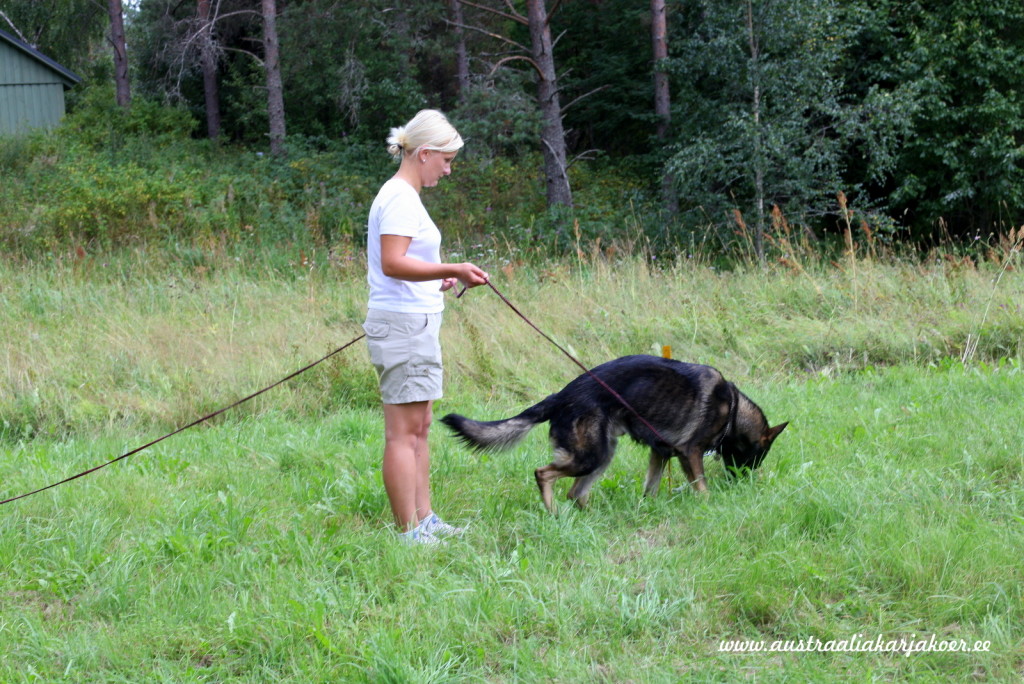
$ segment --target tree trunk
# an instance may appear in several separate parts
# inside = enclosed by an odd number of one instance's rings
[[[545,0],[528,0],[528,22],[531,39],[532,56],[538,70],[538,102],[542,115],[542,142],[547,189],[547,201],[550,208],[557,205],[572,207],[573,201],[567,171],[565,139],[553,52],[552,40]]]
[[[282,82],[280,69],[279,42],[276,27],[276,0],[262,0],[262,7],[264,38],[264,63],[266,74],[270,146],[271,153],[276,156],[285,156],[284,143],[286,132]]]
[[[463,28],[464,20],[461,1],[457,0],[449,0],[449,11],[456,35],[456,60],[458,91],[458,98],[460,103],[465,103],[471,86],[468,55],[465,41]]]
[[[221,118],[218,81],[217,76],[217,62],[214,43],[214,25],[210,22],[211,0],[198,0],[198,14],[203,34],[201,41],[201,64],[204,86],[204,97],[207,126],[207,134],[210,139],[217,139],[220,133],[221,125]]]
[[[663,149],[669,138],[671,115],[670,80],[664,66],[668,56],[666,7],[665,0],[651,0],[652,38],[654,69],[654,100],[657,123],[656,136]],[[665,211],[671,217],[678,216],[678,199],[675,189],[674,175],[666,171],[662,179],[662,194]]]
[[[111,26],[110,39],[113,49],[115,86],[116,90],[116,101],[119,106],[126,108],[130,106],[131,100],[130,82],[128,68],[122,4],[121,0],[108,0],[108,12]]]
[[[765,204],[764,177],[764,149],[761,119],[761,83],[759,56],[760,52],[754,25],[752,3],[748,0],[747,5],[747,25],[750,60],[751,80],[753,84],[752,105],[752,114],[754,126],[754,153],[753,168],[755,179],[755,197],[757,212],[757,222],[754,232],[754,247],[756,256],[760,262],[764,262]]]

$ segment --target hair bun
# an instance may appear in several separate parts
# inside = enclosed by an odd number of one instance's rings
[[[394,159],[401,159],[406,149],[407,141],[406,130],[404,126],[391,128],[391,135],[387,138],[388,146],[388,152]]]

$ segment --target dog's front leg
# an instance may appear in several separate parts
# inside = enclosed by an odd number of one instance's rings
[[[702,493],[707,493],[708,489],[706,484],[703,467],[703,451],[701,450],[690,448],[685,453],[680,455],[680,459],[691,485],[695,491]]]
[[[652,497],[656,496],[659,490],[664,470],[668,460],[653,449],[651,449],[649,463],[644,486],[644,490],[645,496]]]

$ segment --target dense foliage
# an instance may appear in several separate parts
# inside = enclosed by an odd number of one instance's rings
[[[176,249],[208,246],[293,245],[302,250],[322,249],[341,256],[363,251],[365,220],[374,192],[395,167],[379,145],[348,138],[315,142],[295,136],[285,159],[277,159],[257,149],[219,145],[192,136],[197,124],[186,108],[163,106],[139,96],[129,111],[116,107],[108,90],[94,90],[56,132],[0,141],[0,242],[8,252],[73,254],[78,250],[156,244]],[[537,154],[524,154],[520,160],[472,155],[456,161],[452,178],[423,196],[453,250],[460,243],[492,246],[515,242],[528,254],[563,252],[579,246],[637,240],[647,231],[664,249],[674,244],[656,225],[640,226],[641,217],[655,214],[643,185],[613,169],[592,165],[574,167],[573,176],[582,200],[572,228],[545,208]]]
[[[886,183],[876,194],[886,197],[891,214],[915,226],[930,226],[941,220],[957,233],[985,233],[993,228],[1021,223],[1024,189],[1024,4],[1010,0],[929,4],[891,0],[873,0],[851,15],[858,26],[845,68],[851,71],[851,94],[855,97],[868,90],[890,94],[911,93],[915,103],[904,114],[908,129],[902,147],[895,152],[895,166]]]
[[[511,159],[521,183],[512,223],[551,223],[565,247],[571,234],[610,239],[639,225],[651,240],[729,242],[748,224],[771,240],[774,215],[819,236],[853,225],[874,236],[927,241],[1002,234],[1024,222],[1024,8],[1017,0],[959,0],[939,6],[892,0],[755,0],[731,2],[669,2],[669,60],[673,109],[669,140],[655,142],[649,8],[626,0],[556,3],[552,21],[569,152],[584,159],[569,168],[590,180],[568,221],[553,219],[533,195],[540,142],[533,67],[524,59],[509,59],[511,43],[529,43],[526,27],[482,7],[503,10],[504,2],[463,3],[458,24],[450,3],[339,2],[335,0],[277,0],[290,148],[300,156],[334,155],[342,148],[351,162],[363,161],[365,182],[375,184],[380,161],[366,147],[379,146],[388,129],[425,105],[447,110],[469,142],[464,158],[484,175]],[[177,128],[202,138],[205,102],[195,2],[142,0],[128,8],[134,90],[147,117],[188,117],[195,123]],[[267,117],[261,57],[259,3],[252,0],[212,0],[223,148],[196,148],[242,171],[267,143]],[[48,3],[9,0],[4,12],[39,48],[87,76],[86,85],[71,93],[70,107],[78,118],[103,110],[92,93],[106,93],[107,61],[102,14],[88,2]],[[168,168],[160,154],[136,145],[129,160],[115,131],[105,148],[116,175],[126,163]],[[673,172],[681,213],[663,219],[653,202],[665,171]],[[30,231],[24,218],[38,209],[4,201],[5,237]],[[345,193],[332,169],[309,181],[312,195]],[[188,233],[159,191],[151,204],[157,221]],[[35,191],[68,178],[45,178],[45,162],[15,161],[17,168],[31,167]],[[603,177],[629,178],[626,207],[621,190],[593,193]],[[24,185],[30,179],[12,166],[0,167],[6,185]],[[468,80],[459,88],[457,55],[461,45],[468,56]],[[76,154],[73,145],[47,154],[60,160]],[[505,180],[499,176],[473,179],[493,189]],[[843,214],[840,192],[856,214]],[[609,229],[609,217],[631,219]],[[59,221],[56,230],[84,230]],[[47,11],[62,22],[40,22]],[[79,32],[58,30],[70,21]]]

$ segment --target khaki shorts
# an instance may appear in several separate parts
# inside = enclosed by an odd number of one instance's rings
[[[388,404],[401,404],[439,399],[442,395],[442,362],[439,336],[442,314],[409,314],[370,309],[363,327],[367,337],[370,359],[377,371],[383,403]]]

